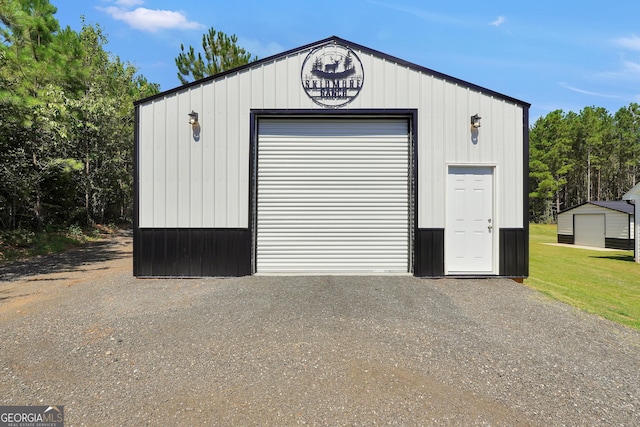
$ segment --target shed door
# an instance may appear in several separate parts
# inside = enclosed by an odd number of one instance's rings
[[[574,214],[574,241],[576,245],[599,247],[605,248],[605,214]]]
[[[407,120],[279,119],[259,120],[258,142],[256,269],[258,273],[271,272],[352,272],[359,273],[383,272],[406,273],[409,268],[409,147],[408,124]]]
[[[494,252],[493,177],[493,167],[482,167],[450,167],[448,172],[447,193],[447,216],[445,249],[446,253],[445,261],[447,274],[492,274],[494,270]]]

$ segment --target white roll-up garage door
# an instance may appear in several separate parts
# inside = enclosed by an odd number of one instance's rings
[[[575,214],[574,217],[575,226],[574,231],[574,243],[577,245],[599,247],[605,248],[605,214]]]
[[[409,272],[409,147],[408,124],[406,120],[356,119],[263,119],[259,121],[258,140],[256,269],[258,273],[274,272],[335,273]]]

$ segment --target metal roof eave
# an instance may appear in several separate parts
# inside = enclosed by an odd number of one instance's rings
[[[583,206],[589,204],[600,207],[601,208],[610,210],[626,214],[632,215],[634,211],[629,211],[618,208],[614,206],[603,204],[607,202],[600,203],[597,201],[590,201],[586,202],[583,202],[577,205],[562,211],[558,212],[558,215],[563,214]]]

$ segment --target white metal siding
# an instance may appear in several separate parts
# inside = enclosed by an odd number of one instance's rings
[[[640,264],[640,221],[635,222],[635,218],[640,218],[640,200],[635,199],[634,214],[634,257],[636,262]]]
[[[250,109],[302,109],[326,112],[305,94],[300,81],[300,69],[309,50],[304,50],[179,91],[140,105],[139,142],[140,146],[139,227],[249,227],[249,202]],[[361,93],[344,109],[382,109],[397,108],[417,110],[418,196],[417,225],[421,228],[445,228],[445,185],[447,164],[495,164],[500,172],[496,177],[496,197],[500,197],[496,213],[500,227],[523,227],[524,171],[523,106],[466,87],[458,83],[368,52],[355,50],[363,63],[365,79]],[[187,114],[192,110],[198,111],[202,131],[199,141],[193,140]],[[469,117],[477,112],[482,118],[477,140],[473,139],[469,126]]]
[[[559,214],[557,220],[557,234],[564,235],[573,235],[573,213],[567,213],[565,214]]]
[[[257,247],[256,262],[257,272],[408,272],[409,210],[408,200],[409,164],[408,124],[406,120],[298,120],[263,120],[259,121],[257,196]]]
[[[606,232],[605,236],[608,238],[621,239],[629,239],[629,218],[629,214],[623,212],[611,211],[606,213]]]

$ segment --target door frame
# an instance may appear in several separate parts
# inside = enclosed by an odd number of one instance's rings
[[[418,110],[413,108],[383,109],[327,109],[323,110],[311,109],[259,109],[251,108],[249,117],[250,129],[249,205],[249,225],[251,237],[251,275],[257,274],[257,198],[258,186],[257,177],[259,121],[263,119],[282,118],[286,119],[307,118],[329,119],[334,118],[348,119],[369,118],[383,118],[406,119],[408,123],[409,138],[408,187],[409,197],[408,204],[408,274],[414,274],[414,266],[415,237],[417,233],[418,187],[417,177],[418,171],[417,151],[418,147]]]
[[[495,163],[446,163],[445,168],[445,198],[444,202],[445,220],[445,243],[444,271],[447,276],[457,275],[472,276],[478,276],[497,275],[499,270],[499,258],[500,250],[499,246],[500,222],[498,206],[499,206],[499,192],[497,191],[498,175],[498,165]],[[457,167],[464,168],[491,169],[492,181],[491,185],[492,197],[491,207],[492,213],[492,224],[491,243],[492,247],[491,256],[491,271],[473,271],[465,272],[455,271],[451,273],[449,267],[447,248],[450,239],[448,226],[449,214],[450,191],[449,180],[450,170]]]

